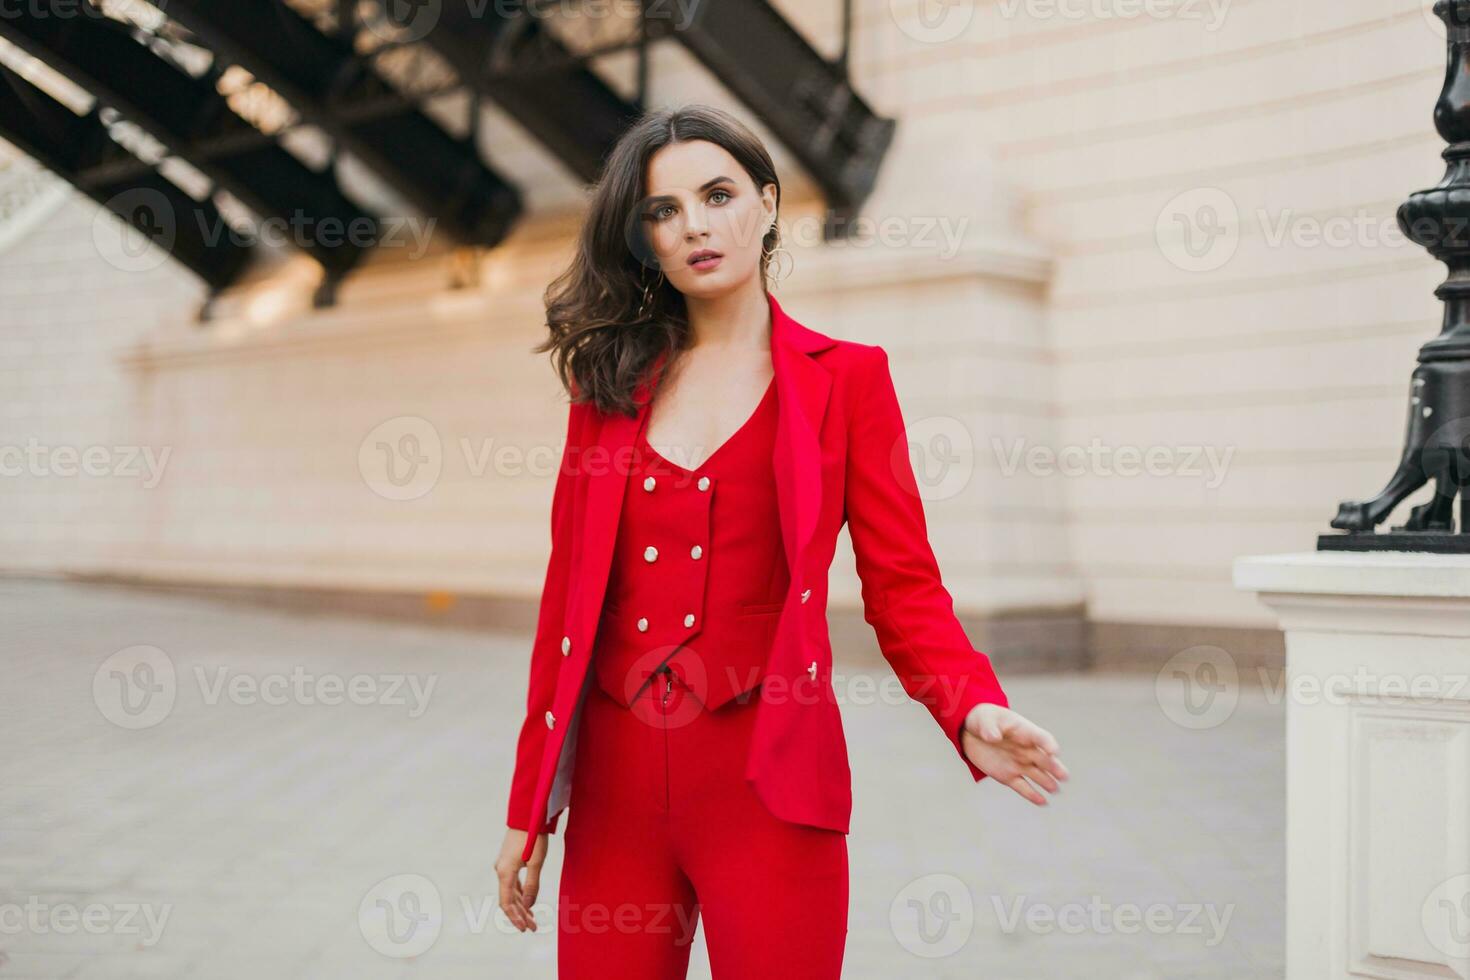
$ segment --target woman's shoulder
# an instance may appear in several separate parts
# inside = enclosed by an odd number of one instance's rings
[[[831,347],[818,353],[823,365],[831,373],[851,376],[857,380],[873,377],[877,371],[886,370],[888,355],[882,345],[829,336],[833,343]]]

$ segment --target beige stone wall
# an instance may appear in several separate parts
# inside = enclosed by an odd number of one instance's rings
[[[1246,0],[1169,15],[1095,16],[1137,4],[975,3],[938,9],[889,1],[859,3],[853,67],[859,89],[900,128],[866,216],[886,231],[884,243],[819,244],[811,186],[779,146],[796,273],[776,290],[786,309],[815,328],[887,348],[907,415],[935,467],[930,535],[958,604],[977,613],[1088,606],[1107,621],[1266,625],[1265,611],[1229,586],[1229,559],[1240,553],[1310,548],[1342,496],[1374,493],[1396,457],[1413,350],[1434,331],[1436,267],[1417,249],[1354,236],[1344,246],[1291,243],[1325,221],[1389,222],[1406,193],[1438,180],[1438,143],[1428,117],[1442,71],[1442,43],[1414,0]],[[55,573],[84,570],[230,583],[303,584],[536,596],[546,555],[548,494],[566,410],[547,362],[528,350],[539,338],[539,292],[565,259],[575,224],[576,189],[518,133],[487,149],[524,186],[534,211],[507,245],[473,259],[479,280],[456,288],[453,262],[386,253],[351,281],[333,310],[309,309],[309,267],[290,261],[225,298],[212,325],[191,322],[202,291],[177,265],[127,273],[95,241],[92,205],[79,196],[0,257],[0,446],[104,447],[110,475],[62,477],[27,466],[0,481],[4,570]],[[1060,475],[1011,465],[1013,453],[1087,447],[1094,438],[1106,450],[1163,447],[1167,476]],[[662,46],[653,64],[659,99],[739,106],[674,46]],[[1176,213],[1196,219],[1209,204],[1220,206],[1233,253],[1181,249]],[[780,5],[825,51],[835,52],[837,4],[804,0]],[[857,601],[845,546],[834,571],[834,604]],[[163,477],[124,473],[132,446],[150,452]]]
[[[1003,4],[985,4],[972,31],[978,86],[962,99],[981,108],[1005,178],[1025,193],[1029,227],[1056,255],[1048,305],[1059,440],[1065,445],[1156,448],[1167,453],[1162,477],[1088,474],[1065,479],[1069,545],[1087,584],[1090,615],[1103,621],[1272,624],[1267,609],[1230,586],[1229,561],[1234,555],[1313,549],[1341,499],[1374,495],[1386,481],[1401,450],[1408,382],[1417,347],[1438,330],[1438,305],[1431,294],[1444,269],[1395,233],[1394,211],[1409,192],[1436,184],[1444,170],[1430,114],[1443,77],[1443,29],[1416,0],[1233,0],[1217,19],[1206,4],[1182,6],[1179,16],[1097,18],[1002,16]],[[1224,468],[1189,476],[1188,456],[1199,448],[1216,453]],[[1224,234],[1204,239],[1212,207]],[[1195,255],[1184,247],[1181,220],[1191,223]]]

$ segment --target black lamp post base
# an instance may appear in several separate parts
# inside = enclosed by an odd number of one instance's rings
[[[1318,535],[1316,551],[1394,551],[1463,554],[1470,553],[1470,534],[1435,531],[1401,531],[1397,529],[1381,533],[1367,532],[1330,533]]]
[[[1470,444],[1470,0],[1436,0],[1433,13],[1446,24],[1448,41],[1446,80],[1433,112],[1436,129],[1444,141],[1445,176],[1434,187],[1412,193],[1397,211],[1397,222],[1406,237],[1446,264],[1449,276],[1434,292],[1444,306],[1440,334],[1422,346],[1408,388],[1408,412],[1402,454],[1382,489],[1373,497],[1341,501],[1330,526],[1346,533],[1319,535],[1318,551],[1392,551],[1470,553]],[[1430,482],[1435,486],[1431,500],[1413,507],[1406,521],[1382,533],[1374,532],[1401,503]],[[1455,501],[1459,500],[1459,533],[1455,533]]]

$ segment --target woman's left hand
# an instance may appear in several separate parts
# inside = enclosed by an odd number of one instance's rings
[[[988,702],[974,705],[966,717],[961,736],[961,745],[966,756],[977,768],[1035,804],[1044,806],[1048,802],[1032,782],[1052,793],[1059,792],[1058,780],[1069,779],[1069,772],[1057,756],[1059,749],[1056,739],[1047,731],[1008,707]]]

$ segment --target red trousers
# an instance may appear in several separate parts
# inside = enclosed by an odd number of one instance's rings
[[[564,839],[564,856],[558,903],[558,977],[568,980],[683,980],[698,923],[703,921],[713,980],[750,980],[755,977],[800,980],[839,980],[846,938],[849,884],[846,836],[840,832],[787,822],[769,814],[742,774],[760,691],[708,712],[674,675],[656,674],[631,708],[624,708],[593,683],[585,696]]]

